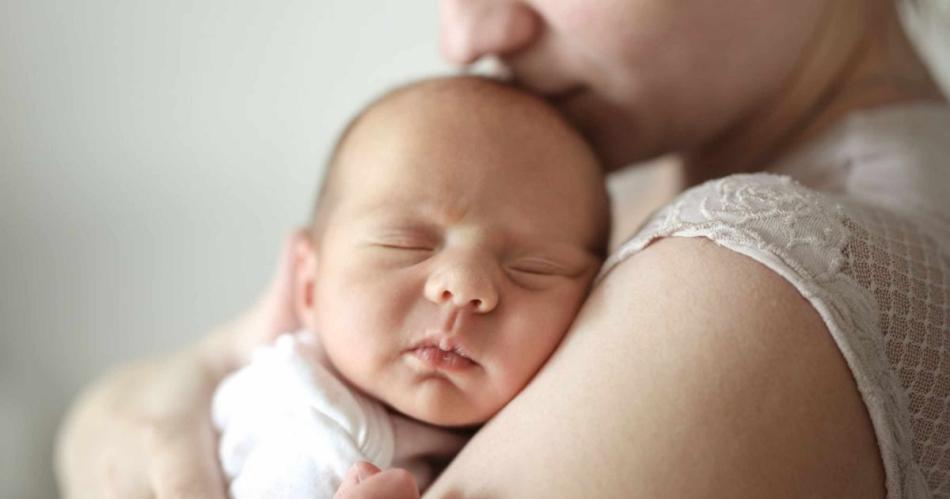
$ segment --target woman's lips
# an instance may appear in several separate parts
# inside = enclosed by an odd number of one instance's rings
[[[434,370],[451,371],[463,371],[475,367],[476,363],[456,350],[445,350],[433,345],[416,347],[408,352],[425,366]]]

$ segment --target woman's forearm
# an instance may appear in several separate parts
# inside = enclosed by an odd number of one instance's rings
[[[290,296],[296,248],[305,239],[302,230],[287,237],[272,283],[257,303],[237,319],[207,334],[201,339],[177,352],[128,364],[110,371],[90,386],[78,397],[62,425],[56,446],[56,472],[62,495],[72,499],[114,497],[129,498],[200,497],[209,499],[224,498],[224,482],[217,462],[215,436],[210,419],[210,406],[214,389],[226,375],[245,363],[255,347],[281,333],[298,327]]]
[[[225,497],[214,454],[214,437],[208,417],[208,405],[215,386],[226,373],[227,355],[211,355],[203,349],[204,342],[163,357],[135,362],[112,370],[84,391],[71,408],[58,437],[56,453],[56,473],[62,496],[70,498],[127,497],[151,497],[163,489],[176,488],[186,483],[188,488],[199,487],[208,498]]]

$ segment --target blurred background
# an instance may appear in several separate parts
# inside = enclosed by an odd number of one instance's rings
[[[411,78],[448,70],[437,53],[437,11],[435,3],[386,0],[161,0],[0,0],[0,497],[22,499],[56,497],[50,456],[59,419],[79,389],[118,361],[175,349],[246,307],[266,284],[283,235],[306,219],[323,160],[337,132],[350,115],[382,89]],[[950,64],[949,1],[933,0],[944,16],[919,16],[924,52],[940,66],[945,83]],[[629,176],[614,181],[617,188],[639,184]]]
[[[267,282],[284,233],[306,220],[323,159],[333,139],[348,117],[383,88],[406,79],[446,70],[437,51],[437,10],[434,2],[347,0],[81,0],[0,0],[0,497],[14,499],[56,497],[50,466],[52,444],[59,419],[78,390],[108,367],[126,359],[166,351],[188,342],[251,303]]]

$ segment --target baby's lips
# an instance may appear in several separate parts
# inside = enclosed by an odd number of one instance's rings
[[[475,363],[475,357],[466,343],[463,335],[457,332],[452,333],[436,330],[428,330],[424,338],[414,343],[409,350],[414,350],[426,347],[433,347],[444,352],[452,352],[461,356]]]
[[[436,346],[421,346],[412,350],[411,353],[424,364],[433,369],[447,371],[461,371],[475,366],[478,364],[468,357],[454,350],[443,350]]]

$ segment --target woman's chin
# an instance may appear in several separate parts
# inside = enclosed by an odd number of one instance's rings
[[[659,146],[651,144],[650,131],[644,128],[632,114],[618,109],[617,104],[607,102],[590,92],[582,92],[560,102],[557,106],[567,120],[583,134],[607,171],[615,170],[634,163],[644,161],[665,153]]]

